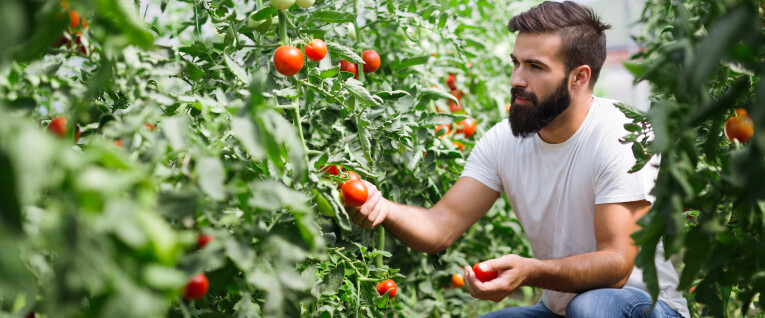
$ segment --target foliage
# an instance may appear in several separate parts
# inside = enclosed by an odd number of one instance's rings
[[[625,108],[625,113],[636,121],[626,128],[634,133],[624,139],[632,143],[638,166],[645,163],[652,154],[661,154],[660,174],[653,192],[656,197],[654,208],[639,222],[644,228],[633,236],[641,247],[636,263],[644,269],[644,278],[653,296],[658,294],[657,276],[653,257],[657,243],[663,239],[666,257],[676,254],[684,255],[679,289],[688,291],[691,286],[698,285],[690,296],[693,316],[727,317],[762,314],[765,304],[761,299],[765,288],[763,240],[765,232],[765,188],[762,181],[765,177],[765,109],[765,83],[760,81],[765,67],[765,37],[762,1],[733,1],[679,1],[649,0],[641,17],[646,28],[636,39],[645,49],[625,65],[641,80],[649,81],[653,88],[651,107],[646,114]],[[751,114],[755,129],[753,140],[745,144],[731,142],[724,137],[723,126],[736,108],[744,108]],[[655,133],[655,139],[646,138],[649,132]]]

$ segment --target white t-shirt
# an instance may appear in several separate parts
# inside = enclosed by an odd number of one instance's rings
[[[623,124],[631,121],[612,104],[616,101],[596,97],[583,123],[573,136],[564,142],[557,144],[546,143],[536,134],[524,139],[513,135],[507,119],[498,123],[481,138],[471,153],[462,173],[462,177],[470,177],[501,193],[505,192],[510,203],[527,235],[535,257],[542,260],[561,258],[595,251],[594,211],[595,205],[599,204],[647,200],[653,203],[654,199],[650,194],[655,182],[658,170],[655,160],[640,171],[632,174],[627,173],[635,162],[630,144],[623,145],[618,140],[627,134]],[[660,291],[659,298],[685,317],[690,317],[686,301],[677,289],[678,277],[673,265],[663,257],[663,247],[660,242],[656,254],[656,262]],[[555,314],[564,315],[567,304],[577,294],[560,292],[544,289],[542,301]],[[642,280],[642,271],[635,267],[626,285],[648,290]]]

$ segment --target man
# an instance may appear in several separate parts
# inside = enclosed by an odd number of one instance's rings
[[[635,162],[629,146],[620,144],[618,140],[627,133],[622,126],[628,120],[610,101],[591,94],[606,55],[605,26],[591,10],[575,3],[546,2],[511,19],[508,25],[510,32],[518,32],[512,58],[514,65],[511,78],[512,94],[509,123],[502,121],[483,136],[470,155],[461,177],[436,205],[429,209],[401,205],[384,199],[373,184],[367,183],[370,193],[368,201],[357,209],[348,210],[354,222],[365,228],[382,225],[405,244],[419,251],[435,253],[448,247],[489,210],[503,191],[529,237],[535,258],[508,255],[482,262],[483,272],[499,271],[499,278],[486,282],[479,282],[470,266],[465,268],[465,287],[473,297],[499,302],[521,286],[536,286],[544,289],[541,302],[533,306],[509,308],[485,316],[490,317],[681,317],[689,317],[686,301],[677,290],[678,278],[671,263],[662,257],[663,247],[659,246],[656,259],[661,289],[658,303],[654,307],[642,279],[642,272],[633,265],[638,250],[630,236],[638,227],[635,222],[650,209],[652,198],[649,194],[655,180],[656,168],[650,165],[635,174],[626,173]],[[471,204],[463,204],[468,197]]]

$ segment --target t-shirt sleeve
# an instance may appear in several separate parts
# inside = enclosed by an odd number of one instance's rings
[[[498,192],[503,193],[503,188],[499,172],[499,158],[498,153],[502,140],[502,130],[499,125],[503,124],[507,125],[507,122],[500,122],[486,133],[476,144],[469,156],[462,172],[461,177],[470,177],[482,183],[488,187]]]
[[[627,133],[623,130],[616,130],[606,134],[610,137],[601,139],[596,163],[595,192],[595,204],[627,202],[646,200],[652,203],[656,200],[650,193],[654,186],[658,171],[658,158],[654,157],[639,171],[632,173],[627,172],[632,168],[636,161],[632,153],[631,144],[621,144],[618,139]]]

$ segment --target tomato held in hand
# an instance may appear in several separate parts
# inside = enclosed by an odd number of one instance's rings
[[[451,280],[451,286],[454,288],[460,288],[464,286],[464,279],[462,274],[453,274]]]
[[[357,65],[352,63],[345,60],[342,60],[340,64],[340,71],[342,71],[349,72],[354,74],[354,78],[358,78],[358,76]]]
[[[470,138],[475,132],[476,126],[475,120],[471,118],[467,118],[457,123],[458,126],[461,126],[461,128],[456,129],[455,133],[462,133],[464,134],[466,138]]]
[[[498,271],[486,272],[482,271],[479,267],[480,263],[476,263],[473,268],[473,270],[477,279],[482,282],[486,282],[497,278],[498,276]]]
[[[362,52],[362,58],[365,63],[363,66],[363,72],[368,73],[373,72],[379,69],[381,61],[379,54],[373,50],[366,50]]]
[[[736,114],[728,119],[724,127],[725,136],[732,142],[736,139],[741,143],[745,143],[751,139],[754,133],[753,121],[745,109],[741,108],[736,109]]]
[[[209,282],[206,276],[202,272],[193,277],[192,278],[183,289],[183,296],[185,299],[196,300],[201,298],[205,295],[208,290],[209,286]]]
[[[210,242],[214,240],[216,238],[212,235],[207,235],[200,233],[197,238],[197,248],[201,250],[202,249]]]
[[[366,186],[362,180],[351,180],[342,185],[341,196],[346,205],[356,207],[363,205],[366,201],[368,197],[368,191]]]
[[[297,48],[292,46],[284,45],[276,49],[273,58],[273,62],[276,69],[280,74],[287,76],[292,76],[299,72],[304,65],[304,54]]]
[[[327,49],[326,45],[324,41],[320,39],[315,39],[308,43],[305,47],[305,51],[306,55],[310,60],[315,61],[319,61],[323,59],[326,55]]]
[[[395,282],[391,279],[388,279],[377,284],[376,287],[378,294],[382,296],[383,295],[387,292],[388,292],[388,297],[391,299],[395,297],[397,292],[397,286]]]

